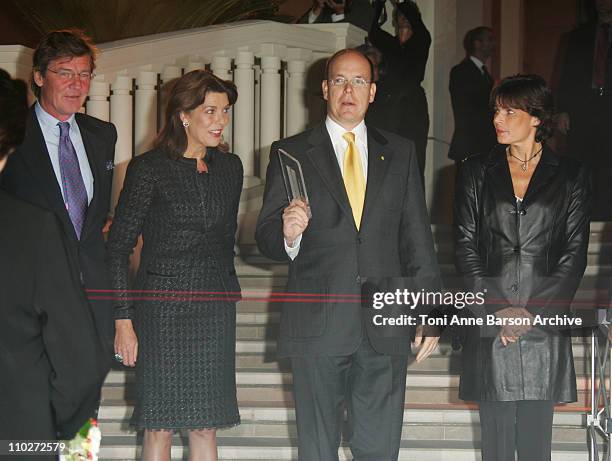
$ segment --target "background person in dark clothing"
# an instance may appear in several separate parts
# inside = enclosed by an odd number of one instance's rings
[[[431,36],[424,24],[418,6],[412,1],[407,1],[398,5],[394,13],[394,21],[396,29],[395,37],[380,28],[379,20],[384,8],[384,2],[376,1],[374,5],[375,12],[368,39],[382,54],[386,72],[378,83],[376,98],[367,115],[367,123],[373,126],[380,127],[414,141],[422,180],[424,172],[429,121],[427,99],[421,84],[423,80],[431,43]]]
[[[478,27],[467,32],[464,41],[466,56],[460,63],[453,67],[450,73],[449,88],[454,116],[455,128],[448,154],[449,158],[458,162],[472,155],[487,152],[496,144],[496,139],[489,102],[490,93],[493,86],[493,80],[486,67],[485,63],[495,50],[495,44],[491,28],[486,27]]]
[[[53,213],[13,198],[0,190],[0,371],[0,440],[37,440],[72,439],[77,431],[96,410],[101,386],[107,369],[101,342],[95,328],[91,311],[75,271],[70,266],[60,224]],[[12,80],[6,72],[0,71],[0,176],[9,154],[23,141],[27,113],[26,86],[23,81]],[[50,454],[37,459],[56,460],[58,455]]]
[[[558,105],[561,112],[560,122],[561,130],[568,133],[568,152],[580,160],[592,166],[593,200],[593,220],[612,221],[612,138],[611,134],[612,117],[612,0],[595,0],[598,18],[579,27],[569,34],[567,42],[567,49],[561,70],[558,97]]]
[[[372,21],[373,11],[369,0],[345,0],[341,1],[335,0],[313,0],[313,5],[298,21],[298,23],[306,24],[348,22],[364,30],[368,30]]]

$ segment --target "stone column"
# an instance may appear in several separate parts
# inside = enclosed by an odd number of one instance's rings
[[[135,121],[134,128],[135,150],[136,155],[140,155],[150,149],[157,133],[157,93],[156,89],[157,81],[157,73],[150,71],[140,71],[136,80],[135,103]]]
[[[254,64],[254,56],[252,52],[248,51],[239,51],[235,60],[235,65],[234,80],[238,90],[239,96],[238,100],[234,108],[234,152],[241,157],[244,169],[245,181],[245,186],[253,182],[254,172],[254,128],[255,124],[254,109],[254,94],[255,88],[253,64]]]
[[[110,113],[109,95],[110,89],[109,83],[104,82],[104,75],[100,75],[91,81],[88,97],[88,100],[86,104],[86,113],[101,120],[109,121]]]
[[[429,54],[423,86],[426,92],[430,120],[425,170],[425,194],[432,222],[446,224],[452,222],[452,201],[454,190],[454,162],[450,161],[447,156],[453,127],[452,112],[448,87],[449,70],[456,64],[456,20],[459,9],[465,7],[474,0],[467,0],[465,5],[454,0],[437,0],[433,2],[425,0],[418,0],[424,22],[433,39]]]
[[[261,58],[261,67],[262,71],[261,78],[260,144],[260,177],[265,179],[265,174],[269,161],[270,147],[273,142],[279,139],[280,135],[281,109],[281,76],[279,72],[281,67],[280,58],[275,56],[265,56]]]
[[[211,70],[216,76],[224,80],[232,81],[231,64],[231,58],[224,56],[214,56],[212,59]],[[223,139],[229,146],[230,151],[233,151],[233,141],[232,137],[233,129],[233,123],[234,109],[232,109],[230,120],[223,133]]]
[[[500,59],[500,78],[519,73],[523,70],[523,43],[524,31],[523,8],[523,0],[501,0],[501,13],[500,11],[501,24],[499,53]]]
[[[161,87],[158,93],[160,98],[159,111],[159,132],[163,128],[168,94],[168,89],[165,85],[169,82],[173,80],[181,77],[181,68],[173,65],[169,65],[164,67],[162,71],[160,81]]]
[[[123,183],[127,166],[132,157],[133,131],[132,125],[133,119],[132,91],[133,85],[133,81],[131,77],[124,75],[118,75],[112,85],[112,94],[110,98],[110,120],[115,126],[117,130],[117,142],[115,148],[115,168],[113,176],[113,184],[111,198],[111,210],[115,209]]]
[[[302,131],[306,128],[308,117],[307,108],[304,96],[306,89],[306,62],[302,60],[289,60],[287,67],[288,74],[286,86],[286,136],[290,136]]]

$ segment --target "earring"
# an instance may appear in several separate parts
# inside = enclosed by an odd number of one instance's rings
[[[188,127],[190,125],[188,121],[186,120],[185,119],[182,123],[184,127]]]

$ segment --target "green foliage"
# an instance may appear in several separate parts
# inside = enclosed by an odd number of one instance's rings
[[[285,20],[275,16],[279,5],[287,0],[103,0],[11,0],[14,4],[42,35],[50,30],[76,27],[84,30],[97,44],[126,38],[200,27],[249,19],[268,19]]]

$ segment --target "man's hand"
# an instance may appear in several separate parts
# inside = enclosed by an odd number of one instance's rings
[[[563,134],[567,134],[567,133],[570,129],[570,118],[568,113],[564,112],[563,113],[559,113],[556,117],[557,121],[557,127],[559,131]]]
[[[509,307],[496,312],[495,315],[499,318],[529,319],[529,322],[524,322],[524,325],[503,325],[499,333],[500,340],[504,346],[506,346],[511,343],[515,343],[519,337],[529,331],[532,327],[534,318],[532,314],[524,308],[518,307]]]
[[[308,206],[301,199],[294,199],[285,209],[283,213],[283,235],[286,242],[289,247],[293,246],[294,242],[305,230],[309,221],[308,214]]]
[[[412,344],[413,347],[417,347],[419,350],[416,357],[416,362],[419,363],[426,359],[435,349],[438,344],[440,337],[440,330],[436,327],[419,325],[416,329],[414,342]]]
[[[335,15],[344,14],[345,12],[345,3],[343,2],[336,2],[333,0],[324,0],[325,4],[331,8],[333,10]]]
[[[326,2],[325,0],[313,0],[313,5],[311,9],[312,12],[314,16],[318,17],[321,13],[324,6]]]
[[[123,358],[123,363],[125,366],[134,367],[136,363],[138,352],[138,341],[131,320],[127,319],[119,319],[115,321],[116,332],[114,346],[115,353],[120,354]]]

